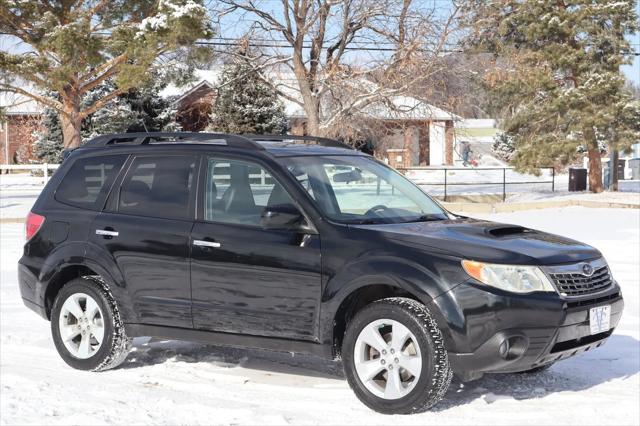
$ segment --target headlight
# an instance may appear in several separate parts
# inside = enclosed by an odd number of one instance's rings
[[[463,260],[462,265],[464,269],[470,276],[483,283],[504,290],[517,293],[527,293],[539,291],[548,292],[555,292],[555,289],[545,274],[538,267],[532,266],[506,265],[490,264],[468,260]]]

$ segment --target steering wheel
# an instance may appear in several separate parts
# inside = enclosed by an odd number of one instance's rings
[[[380,204],[372,207],[365,212],[364,216],[369,216],[370,214],[374,214],[380,217],[379,213],[390,209],[387,206]]]

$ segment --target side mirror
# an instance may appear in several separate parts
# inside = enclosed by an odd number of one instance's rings
[[[279,204],[281,205],[268,206],[264,208],[261,217],[261,224],[264,229],[271,230],[295,230],[301,232],[308,232],[312,231],[301,212],[292,204]]]

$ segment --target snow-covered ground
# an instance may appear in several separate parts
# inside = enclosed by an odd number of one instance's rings
[[[57,355],[49,333],[49,324],[22,305],[16,282],[16,263],[21,253],[23,231],[19,224],[0,225],[1,261],[0,314],[0,424],[367,424],[631,424],[640,424],[640,306],[640,216],[637,210],[572,208],[486,215],[490,219],[525,225],[561,234],[587,242],[599,248],[610,262],[614,274],[623,287],[627,306],[620,325],[607,344],[598,349],[559,363],[548,371],[537,375],[502,375],[488,376],[463,386],[454,382],[444,401],[433,411],[417,415],[400,417],[383,416],[370,411],[357,400],[342,377],[341,364],[312,357],[264,351],[231,349],[177,342],[136,340],[135,350],[119,369],[101,373],[73,371]]]
[[[506,201],[509,203],[534,202],[539,201],[553,201],[572,200],[595,201],[605,203],[618,203],[640,205],[640,181],[632,181],[638,183],[639,188],[635,191],[623,192],[613,192],[607,191],[597,194],[589,192],[570,192],[566,191],[546,192],[538,192],[518,193],[509,195]]]

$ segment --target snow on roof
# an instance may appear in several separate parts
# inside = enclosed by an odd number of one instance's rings
[[[459,119],[459,117],[452,113],[427,103],[414,97],[404,96],[393,96],[385,102],[378,102],[368,106],[364,109],[363,113],[373,118],[387,120],[425,120],[442,121]]]
[[[181,99],[190,93],[190,92],[206,83],[212,87],[216,87],[221,75],[221,70],[203,70],[199,69],[194,71],[194,79],[185,85],[181,86],[177,86],[174,84],[169,84],[167,87],[160,91],[160,97],[167,98],[176,96]]]
[[[42,114],[43,106],[31,98],[23,95],[12,92],[4,91],[0,91],[0,106],[4,111],[5,114],[12,115]],[[25,84],[25,90],[33,90]]]

